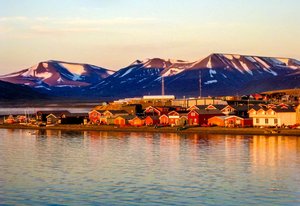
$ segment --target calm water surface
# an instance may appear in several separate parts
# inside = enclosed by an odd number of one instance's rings
[[[300,137],[238,136],[232,135],[191,135],[169,134],[86,132],[73,132],[47,131],[40,133],[29,130],[0,130],[0,204],[15,205],[158,205],[294,205],[300,205]]]

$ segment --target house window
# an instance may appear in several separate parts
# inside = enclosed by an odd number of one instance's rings
[[[194,117],[195,115],[195,113],[191,113],[191,116]]]
[[[268,124],[269,123],[268,119],[265,119],[265,124]]]
[[[257,117],[256,121],[256,124],[259,124],[259,119]]]
[[[278,124],[278,119],[274,119],[274,124]]]

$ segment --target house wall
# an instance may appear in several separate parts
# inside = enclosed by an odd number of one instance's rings
[[[291,112],[287,113],[278,113],[278,119],[281,119],[279,120],[283,123],[281,124],[288,125],[292,125],[296,124],[296,113],[294,112]]]
[[[261,126],[265,127],[274,126],[288,125],[292,125],[296,124],[296,112],[280,112],[276,113],[275,111],[274,113],[268,112],[264,112],[266,113],[261,112],[254,114],[256,113],[253,112],[249,113],[249,116],[253,118],[253,126]]]
[[[159,118],[160,122],[160,124],[165,124],[165,125],[169,124],[169,118],[166,116],[164,115]]]
[[[93,111],[89,113],[89,119],[91,123],[100,123],[100,119],[101,115],[99,112]]]
[[[213,117],[208,119],[208,124],[210,125],[225,126],[225,124],[224,120],[217,117]]]
[[[296,109],[296,124],[300,124],[300,104],[299,104]]]
[[[191,125],[199,125],[199,115],[196,111],[192,111],[188,113],[188,124]]]
[[[129,123],[133,126],[143,126],[145,124],[145,120],[142,120],[138,118],[136,118],[134,119],[129,121]]]
[[[117,125],[121,125],[122,126],[126,124],[126,122],[124,118],[118,117],[114,120],[114,124]]]

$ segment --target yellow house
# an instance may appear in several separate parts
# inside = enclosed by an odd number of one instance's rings
[[[251,118],[253,118],[253,125],[254,127],[258,127],[262,126],[264,127],[277,126],[287,125],[285,126],[297,124],[296,123],[296,112],[294,108],[290,106],[287,107],[275,106],[271,108],[265,108],[255,109],[253,108],[248,111],[250,119]]]
[[[296,108],[296,123],[299,124],[300,124],[300,103]]]

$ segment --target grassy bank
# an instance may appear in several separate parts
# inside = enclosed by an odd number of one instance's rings
[[[77,131],[106,131],[119,132],[117,131],[124,132],[143,132],[166,133],[192,133],[215,134],[229,134],[252,135],[279,135],[300,136],[300,129],[280,129],[256,128],[235,128],[213,127],[192,127],[180,130],[176,127],[162,127],[158,128],[150,127],[142,126],[144,127],[120,127],[109,125],[98,126],[92,125],[60,125],[45,127],[40,127],[21,125],[6,125],[2,124],[4,125],[0,125],[0,129],[22,129],[45,130],[54,130]]]

